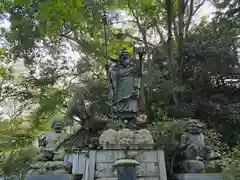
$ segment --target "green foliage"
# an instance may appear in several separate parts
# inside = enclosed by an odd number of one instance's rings
[[[235,121],[239,121],[240,117],[240,103],[231,103],[233,104],[229,104],[228,109],[229,107],[229,117]]]
[[[28,147],[16,152],[12,152],[9,154],[8,154],[7,158],[4,162],[0,164],[0,168],[4,171],[4,175],[8,175],[7,176],[15,174],[16,175],[20,176],[24,176],[27,172],[31,164],[36,156],[37,152],[36,148],[32,147]]]
[[[0,144],[0,152],[3,153],[11,151],[15,151],[25,147],[33,141],[39,134],[38,134],[29,128],[31,128],[31,125],[29,121],[25,121],[21,119],[17,119],[15,123],[10,123],[7,121],[1,121],[0,124],[1,124],[0,129],[0,135],[1,139]]]
[[[67,103],[72,94],[70,88],[73,79],[82,85],[78,92],[90,106],[88,112],[92,117],[109,116],[110,112],[107,103],[107,83],[105,69],[104,35],[102,17],[103,10],[112,11],[123,11],[131,18],[121,24],[130,24],[127,28],[113,26],[113,22],[123,21],[119,18],[108,19],[107,37],[108,43],[108,55],[112,58],[117,58],[121,48],[125,46],[129,51],[133,50],[133,42],[144,45],[146,50],[146,61],[144,65],[147,75],[143,78],[146,85],[146,97],[147,111],[150,122],[154,121],[149,127],[153,134],[159,148],[165,149],[167,160],[168,169],[172,170],[174,154],[179,145],[179,139],[184,127],[184,122],[175,120],[176,118],[191,117],[204,121],[207,125],[207,129],[215,129],[206,133],[210,140],[210,145],[221,146],[227,142],[230,147],[234,146],[239,139],[239,103],[229,103],[240,100],[239,90],[233,85],[229,86],[225,79],[237,78],[231,67],[237,64],[237,50],[239,46],[239,12],[235,11],[239,6],[239,1],[225,1],[225,4],[214,4],[219,8],[229,7],[229,11],[225,14],[217,13],[211,22],[203,20],[199,25],[191,26],[192,12],[196,12],[200,6],[192,0],[183,7],[180,0],[164,1],[151,0],[113,1],[108,0],[103,2],[86,0],[70,1],[44,1],[16,0],[12,3],[8,1],[0,2],[0,13],[9,12],[11,25],[10,31],[1,31],[1,35],[9,44],[9,50],[0,48],[0,58],[1,62],[0,71],[0,102],[7,102],[10,97],[21,102],[21,111],[28,110],[21,118],[17,117],[8,122],[0,122],[0,151],[4,152],[19,151],[44,131],[49,130],[49,120],[57,114],[65,115]],[[9,64],[23,60],[27,74],[14,76],[11,68],[7,68],[3,63]],[[80,53],[80,57],[74,57],[74,66],[70,67],[71,59],[65,56],[70,48]],[[159,41],[151,42],[150,33],[160,37]],[[237,157],[237,149],[227,155],[232,158]],[[26,119],[31,128],[21,128]],[[120,126],[114,123],[109,126],[116,128]],[[20,170],[13,168],[11,172]]]
[[[177,120],[170,118],[165,115],[158,120],[160,121],[153,122],[153,124],[148,127],[152,134],[154,138],[157,148],[162,149],[164,150],[165,154],[166,163],[168,172],[172,173],[173,171],[174,166],[176,166],[176,159],[178,155],[178,151],[180,147],[181,134],[182,134],[185,129],[186,122],[185,122],[181,120]]]
[[[239,180],[240,178],[240,147],[239,145],[235,147],[230,151],[224,153],[223,156],[221,163],[224,168],[224,171],[226,174],[229,173],[233,176],[234,176],[235,180]]]

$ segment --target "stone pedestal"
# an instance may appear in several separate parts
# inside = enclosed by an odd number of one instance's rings
[[[140,163],[135,160],[131,159],[122,159],[115,161],[115,163],[113,165],[114,168],[116,168],[118,177],[119,180],[136,180],[136,166],[140,165]]]
[[[221,174],[199,174],[195,173],[197,174],[175,174],[174,176],[174,180],[222,180],[222,178]]]
[[[62,161],[48,161],[44,162],[37,162],[36,164],[32,164],[30,167],[29,172],[28,170],[27,176],[31,176],[46,175],[61,175],[68,174],[69,168],[69,163],[66,163]]]
[[[86,162],[88,158],[87,156],[88,152],[89,151],[79,151],[81,152],[76,152],[71,154],[65,155],[64,161],[67,162],[71,163],[72,165],[72,174],[79,175],[83,175],[85,171]]]
[[[37,176],[29,176],[24,180],[73,180],[73,176],[71,175],[41,175]]]
[[[146,129],[134,130],[136,131],[132,130],[125,128],[127,129],[124,129],[117,131],[113,129],[109,129],[105,131],[100,135],[99,139],[99,143],[102,147],[104,149],[117,149],[121,150],[126,149],[153,149],[154,143],[153,138],[149,131]]]
[[[91,150],[89,155],[88,176],[88,180],[117,180],[117,170],[114,166],[119,159],[123,159],[127,157],[130,157],[140,163],[136,168],[136,180],[167,180],[164,153],[162,150],[99,150],[95,151]]]
[[[119,171],[115,167],[116,163],[118,163],[122,160],[125,159],[138,162],[138,166],[134,167],[134,171],[131,172],[136,173],[136,180],[167,180],[165,163],[164,152],[161,150],[154,150],[153,147],[154,143],[153,138],[149,131],[146,129],[137,130],[123,129],[118,131],[111,129],[107,129],[109,130],[104,131],[99,138],[99,144],[102,146],[103,150],[90,151],[89,158],[88,176],[88,180],[118,180],[118,175]]]

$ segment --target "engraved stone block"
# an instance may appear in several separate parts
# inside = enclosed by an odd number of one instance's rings
[[[102,133],[99,138],[99,144],[105,149],[151,149],[153,148],[153,144],[154,144],[153,138],[150,132],[146,129],[142,129],[134,131],[129,129],[124,129],[117,131],[116,131],[112,129],[108,129],[108,130],[102,132]]]
[[[50,176],[44,175],[40,175],[42,176],[30,176],[26,177],[26,180],[71,180],[74,178],[70,175],[62,175],[56,176],[58,175],[51,175],[53,176],[49,175]]]
[[[127,155],[123,152],[125,151],[115,151],[114,162],[117,160],[121,159],[126,158],[125,156]]]
[[[113,170],[112,165],[114,164],[110,163],[97,163],[96,165],[96,169],[95,176],[98,177],[116,177],[117,175],[115,171],[114,173],[114,168]]]
[[[98,178],[95,180],[119,180],[116,178]]]
[[[134,150],[131,150],[127,151],[126,155],[128,156],[124,158],[129,158],[134,159],[138,161],[139,161],[140,157],[140,151]]]
[[[159,176],[159,170],[158,163],[141,163],[140,165],[136,167],[136,173],[137,177],[152,177],[157,176],[155,177]]]
[[[145,163],[146,169],[146,176],[158,176],[159,174],[159,170],[158,163]]]
[[[140,164],[140,165],[136,167],[136,175],[137,177],[141,176],[145,176],[146,172],[145,170],[146,170],[145,164],[143,163]]]
[[[117,172],[115,168],[113,168],[113,165],[117,160],[127,158],[133,159],[139,162],[141,164],[138,166],[136,166],[136,172],[137,180],[167,180],[165,163],[164,152],[160,150],[134,150],[131,149],[127,150],[100,150],[96,151],[96,155],[94,159],[93,164],[90,169],[94,170],[95,168],[95,172],[93,172],[89,173],[89,180],[117,180]],[[93,156],[90,156],[90,160],[91,158]]]
[[[160,180],[159,177],[142,177],[137,180]]]
[[[98,151],[97,154],[96,158],[96,162],[100,162],[113,163],[115,158],[114,157],[115,154],[114,151]]]
[[[139,160],[137,161],[142,162],[158,162],[157,152],[155,151],[151,151],[143,150],[139,152]]]
[[[192,174],[188,173],[190,174],[175,174],[174,179],[177,180],[221,180],[222,178],[221,174]]]

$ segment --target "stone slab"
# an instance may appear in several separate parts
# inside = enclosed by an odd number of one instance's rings
[[[30,176],[26,177],[26,179],[24,180],[73,180],[73,176],[71,175],[41,175],[37,176]]]
[[[136,167],[136,176],[139,177],[158,177],[159,175],[159,168],[158,163],[140,163],[140,165]],[[117,173],[115,169],[111,166],[113,166],[113,163],[96,163],[96,168],[95,177],[101,178],[110,177],[117,177]]]
[[[95,180],[95,178],[98,180],[115,180],[117,177],[117,173],[115,168],[113,168],[113,163],[117,160],[128,157],[130,157],[136,160],[140,163],[140,165],[136,167],[136,172],[137,180],[167,180],[165,163],[164,152],[161,150],[135,150],[129,149],[131,150],[101,150],[95,151],[94,156],[92,155],[90,150],[90,159],[92,159],[92,166],[90,162],[90,164],[89,169],[94,170],[96,171],[92,172],[89,172],[89,180]],[[94,177],[92,177],[92,174],[94,174]]]
[[[175,174],[174,177],[175,180],[221,180],[222,178],[221,174]]]
[[[121,150],[101,150],[97,152],[96,158],[96,162],[103,163],[113,163],[117,160],[119,159],[126,158],[125,155],[126,157],[125,152],[127,151]],[[127,152],[128,156],[132,156],[135,157],[134,159],[140,162],[149,162],[153,163],[154,162],[158,162],[158,152],[153,150],[128,150]]]
[[[144,177],[140,178],[135,179],[137,180],[159,180],[159,178],[157,177]],[[95,180],[118,180],[118,178],[98,178]]]

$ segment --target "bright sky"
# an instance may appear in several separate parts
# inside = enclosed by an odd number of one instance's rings
[[[198,13],[194,18],[194,20],[198,22],[200,19],[201,21],[201,18],[205,16],[209,21],[213,16],[213,14],[216,10],[217,9],[213,6],[212,6],[210,2],[206,2],[200,9]]]

